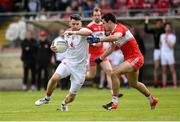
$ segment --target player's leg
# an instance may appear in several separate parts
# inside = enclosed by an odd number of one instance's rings
[[[86,74],[86,79],[89,80],[93,79],[96,75],[97,64],[95,63],[95,59],[98,57],[96,55],[90,54],[89,58],[90,56],[89,61],[89,66],[88,70]]]
[[[68,111],[68,106],[67,105],[72,102],[73,102],[75,98],[77,93],[80,89],[82,86],[82,84],[77,84],[72,81],[71,82],[71,86],[69,92],[63,101],[62,100],[61,107],[61,111]]]
[[[44,98],[40,99],[35,102],[35,105],[40,106],[38,105],[47,104],[50,100],[50,98],[53,92],[57,85],[57,82],[61,79],[68,76],[69,74],[70,76],[70,74],[66,65],[62,63],[58,66],[58,67],[53,75],[48,82],[46,93],[46,96]]]
[[[146,86],[142,83],[138,81],[138,79],[139,71],[135,71],[137,72],[131,72],[127,73],[128,81],[130,85],[134,88],[135,88],[139,91],[145,96],[146,96],[149,101],[151,108],[152,109],[154,109],[157,103],[158,103],[158,99],[153,97],[151,93]]]
[[[96,66],[90,66],[88,71],[86,75],[86,79],[88,80],[93,79],[96,75],[96,68],[97,70]]]
[[[112,71],[112,67],[109,61],[107,60],[108,61],[104,61],[100,63],[100,65],[105,73],[106,73],[107,80],[109,88],[112,89],[112,81],[111,74],[108,74],[108,72]]]
[[[72,69],[73,73],[72,75],[71,73],[70,81],[71,79],[71,84],[70,89],[68,94],[62,102],[61,107],[61,111],[68,111],[68,107],[67,105],[72,102],[73,102],[75,98],[78,91],[79,91],[83,84],[85,80],[85,76],[86,72],[83,71],[84,68],[81,69],[83,70],[79,70],[79,71],[75,69],[76,70]]]
[[[106,75],[104,71],[102,69],[100,72],[100,82],[98,87],[99,89],[103,89],[105,80],[106,80]]]
[[[117,76],[117,74],[121,74],[120,75],[134,70],[133,68],[132,70],[132,65],[126,61],[120,64],[114,68],[113,69],[113,70],[106,73],[111,74],[112,80],[112,88],[113,92],[112,101],[110,103],[103,105],[104,108],[108,110],[115,109],[117,108],[119,99],[118,95],[119,93],[119,88],[120,84],[119,79]]]

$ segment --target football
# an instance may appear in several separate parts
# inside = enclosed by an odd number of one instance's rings
[[[54,39],[54,45],[57,49],[58,54],[59,53],[62,53],[66,51],[68,46],[67,42],[61,38],[59,37],[58,37]]]

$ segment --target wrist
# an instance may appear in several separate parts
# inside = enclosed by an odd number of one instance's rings
[[[102,60],[104,59],[100,56],[99,59]]]
[[[77,31],[73,31],[73,34],[76,35],[77,35]]]

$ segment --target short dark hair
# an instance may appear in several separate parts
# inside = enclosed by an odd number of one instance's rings
[[[108,14],[104,14],[102,17],[102,19],[104,19],[107,23],[110,19],[113,23],[117,23],[117,21],[115,15],[114,15],[111,13],[106,13]]]
[[[70,16],[70,20],[74,19],[75,20],[81,20],[81,16],[77,14],[74,14]]]

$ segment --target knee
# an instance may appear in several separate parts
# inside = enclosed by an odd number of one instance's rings
[[[86,79],[92,79],[97,75],[93,74],[87,74],[86,77]]]
[[[54,82],[55,83],[60,80],[60,77],[59,77],[55,75],[51,77],[50,82]]]

